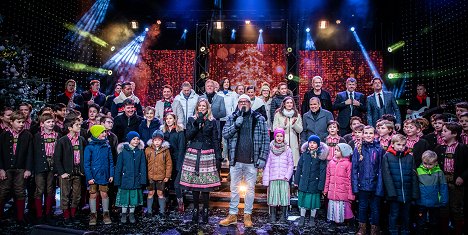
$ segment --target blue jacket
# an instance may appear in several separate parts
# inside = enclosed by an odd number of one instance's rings
[[[408,150],[404,152],[396,152],[390,145],[382,160],[382,176],[386,192],[387,200],[395,200],[399,202],[408,203],[419,198],[419,188],[417,176],[414,167],[414,159]]]
[[[298,163],[294,179],[294,184],[298,185],[298,189],[303,192],[310,193],[321,193],[324,188],[326,177],[327,158],[328,154],[328,149],[327,144],[321,143],[319,152],[316,157],[312,157],[310,152],[304,145],[309,145],[305,142],[301,149],[304,150],[298,162]]]
[[[381,162],[384,152],[379,142],[377,141],[370,143],[363,141],[361,149],[361,154],[358,149],[359,148],[355,148],[352,158],[352,185],[353,193],[356,194],[360,191],[366,191],[375,192],[375,195],[380,196],[384,196],[384,192],[382,179],[381,168]],[[359,160],[362,153],[363,159]]]
[[[86,182],[94,178],[95,184],[101,185],[105,185],[109,183],[109,178],[114,176],[114,165],[112,153],[111,148],[107,140],[101,140],[91,137],[92,139],[90,143],[85,147],[84,156],[84,171],[86,179]]]
[[[123,143],[119,144],[118,149],[119,153],[115,170],[114,185],[121,189],[140,189],[144,185],[146,185],[147,179],[147,167],[145,155],[143,151],[144,143],[140,140],[140,145],[136,148],[131,150],[128,143]]]
[[[420,194],[420,198],[417,202],[417,204],[426,207],[445,207],[448,202],[448,188],[445,176],[443,172],[438,165],[431,169],[427,169],[421,164],[417,169],[419,184]]]
[[[149,141],[148,140],[152,139],[152,135],[154,131],[160,129],[161,124],[159,120],[160,119],[155,118],[150,122],[150,126],[148,128],[147,124],[147,120],[145,119],[142,120],[140,124],[138,130],[139,135],[140,133],[140,138],[145,144]]]

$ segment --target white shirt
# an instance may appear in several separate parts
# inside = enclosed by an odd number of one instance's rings
[[[379,92],[374,93],[376,102],[378,107],[380,108],[384,108],[382,107],[380,107],[379,96],[380,93],[382,100],[383,104],[385,104],[384,95],[383,97],[383,92],[381,91]]]

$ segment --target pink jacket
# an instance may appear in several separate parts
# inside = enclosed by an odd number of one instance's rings
[[[351,201],[355,199],[355,197],[352,192],[351,179],[352,164],[349,158],[344,158],[344,157],[339,160],[334,158],[328,163],[326,175],[326,180],[325,184],[324,193],[328,193],[328,199],[338,201]]]
[[[286,179],[289,181],[293,173],[293,169],[294,165],[292,150],[287,145],[285,151],[279,156],[275,155],[270,151],[263,173],[263,185],[268,186],[270,181],[287,178]]]

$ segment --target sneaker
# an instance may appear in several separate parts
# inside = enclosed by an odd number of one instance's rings
[[[104,212],[103,217],[103,223],[106,225],[112,224],[112,220],[111,220],[109,212]]]
[[[120,218],[120,222],[123,224],[127,223],[127,213],[121,213]]]
[[[237,215],[231,214],[229,214],[225,219],[219,222],[219,225],[222,226],[226,226],[233,225],[237,224]]]
[[[96,225],[97,223],[97,214],[95,213],[90,213],[89,225],[92,226]]]
[[[253,227],[252,219],[251,218],[251,214],[244,214],[244,226],[245,228],[249,228]]]
[[[133,213],[129,213],[129,222],[132,224],[136,223],[135,214]]]

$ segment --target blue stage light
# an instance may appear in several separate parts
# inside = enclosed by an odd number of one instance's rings
[[[307,28],[306,31],[307,32],[306,35],[306,42],[305,49],[308,50],[316,50],[316,48],[310,32],[310,28]]]
[[[232,29],[232,33],[236,33],[236,30],[234,29]]]
[[[309,33],[310,32],[310,28],[306,28],[306,32]]]
[[[352,27],[351,26],[350,31],[354,32],[355,31],[355,27]]]
[[[186,29],[184,29],[184,33],[187,33],[189,31]]]
[[[148,32],[149,30],[148,26],[147,28],[146,26],[145,31]]]
[[[263,33],[263,29],[261,29],[260,28],[259,33]]]

